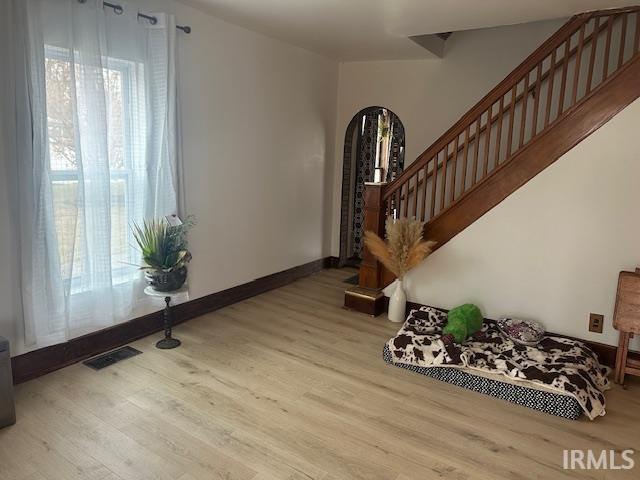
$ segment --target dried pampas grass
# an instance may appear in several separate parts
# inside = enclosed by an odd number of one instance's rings
[[[406,273],[417,265],[430,254],[436,242],[430,241],[423,241],[424,222],[406,218],[395,219],[388,217],[385,226],[387,243],[372,231],[365,231],[365,245],[380,262],[398,278],[402,279]]]

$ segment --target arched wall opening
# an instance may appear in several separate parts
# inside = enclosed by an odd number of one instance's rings
[[[341,205],[340,240],[339,266],[358,266],[361,258],[363,245],[364,207],[364,190],[366,182],[389,182],[402,172],[404,166],[405,136],[404,126],[397,115],[386,107],[372,106],[360,110],[352,119],[346,128],[344,144]]]

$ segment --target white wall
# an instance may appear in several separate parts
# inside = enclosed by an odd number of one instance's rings
[[[145,0],[146,10],[175,12],[178,22],[192,26],[192,35],[179,34],[180,91],[180,118],[183,135],[187,211],[196,216],[198,223],[191,235],[192,262],[189,281],[191,298],[196,298],[330,255],[330,231],[324,228],[331,218],[333,162],[338,66],[335,61],[227,23],[184,5],[169,1]],[[10,260],[17,254],[16,225],[10,218],[6,191],[13,179],[4,173],[7,154],[0,154],[0,250],[9,258],[0,269],[0,334],[10,338],[14,355],[25,351],[19,330],[19,269]]]
[[[609,344],[617,344],[617,332],[611,327],[619,270],[631,270],[640,265],[640,224],[637,219],[640,202],[640,153],[630,140],[637,135],[640,122],[640,99],[636,101],[612,120],[435,252],[406,277],[408,300],[448,308],[467,302],[476,303],[487,317],[514,316],[539,320],[551,331]],[[588,333],[589,312],[605,314],[604,334]],[[392,293],[392,285],[385,292]],[[635,347],[640,345],[636,338]]]
[[[360,62],[341,63],[339,71],[338,104],[335,156],[332,227],[332,255],[339,256],[339,237],[342,160],[345,131],[353,116],[360,110],[369,106],[380,106],[389,108],[399,116],[405,127],[406,137],[406,152],[405,165],[409,164],[509,73],[563,24],[564,19],[466,32],[456,32],[447,40],[445,57],[441,59],[424,60]]]

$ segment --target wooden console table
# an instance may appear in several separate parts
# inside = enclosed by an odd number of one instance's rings
[[[619,337],[619,342],[616,356],[615,375],[615,382],[619,384],[624,384],[625,374],[640,375],[640,361],[628,358],[629,346],[630,339],[636,334],[640,334],[640,268],[636,268],[635,272],[630,272],[622,271],[619,275],[618,285],[613,323],[614,328],[620,332]]]

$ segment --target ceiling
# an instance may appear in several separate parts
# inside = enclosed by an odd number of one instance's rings
[[[637,4],[637,0],[355,0],[179,0],[228,21],[327,56],[345,61],[362,60],[429,58],[431,54],[407,37],[412,36],[514,24],[568,16],[590,10],[632,5]]]

